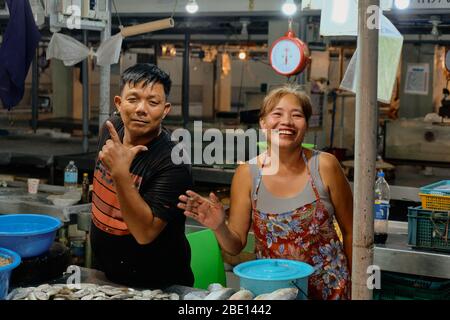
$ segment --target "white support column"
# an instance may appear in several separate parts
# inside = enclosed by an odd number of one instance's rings
[[[110,95],[111,69],[109,65],[107,66],[100,66],[100,79],[99,112],[99,130],[105,121],[109,118],[111,105],[110,99]],[[108,0],[108,6],[109,16],[105,28],[101,33],[101,41],[103,42],[111,37],[111,0]]]
[[[357,80],[355,138],[354,210],[353,229],[353,252],[352,275],[352,298],[358,300],[372,300],[374,291],[368,289],[367,282],[368,277],[367,270],[369,266],[373,264],[374,206],[374,191],[376,152],[377,112],[378,46],[378,29],[372,27],[374,11],[370,9],[379,7],[380,0],[359,0],[358,41]],[[380,13],[378,8],[375,13]]]

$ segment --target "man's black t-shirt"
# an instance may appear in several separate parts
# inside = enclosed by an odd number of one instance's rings
[[[120,212],[120,205],[116,196],[114,184],[108,171],[101,161],[97,160],[94,174],[93,189],[91,243],[93,252],[94,266],[105,272],[106,276],[112,281],[130,286],[144,288],[163,288],[174,284],[192,286],[194,281],[193,274],[190,265],[191,254],[189,244],[185,236],[185,217],[182,211],[177,208],[178,196],[192,187],[192,177],[189,165],[175,165],[171,160],[171,153],[175,144],[171,141],[169,132],[163,129],[160,135],[147,145],[148,151],[138,153],[131,166],[130,172],[142,198],[146,201],[155,216],[167,222],[166,226],[160,234],[152,243],[145,245],[140,245],[129,232]],[[119,135],[123,139],[124,127],[120,117],[115,116],[110,119]],[[99,140],[99,151],[110,137],[107,127],[103,126]]]

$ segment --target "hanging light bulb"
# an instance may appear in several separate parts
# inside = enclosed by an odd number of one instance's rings
[[[438,27],[442,22],[439,16],[431,16],[430,20],[429,22],[433,25],[431,33],[435,38],[438,38],[440,36],[440,32],[438,28]]]
[[[297,6],[294,2],[294,0],[287,0],[283,3],[282,8],[282,12],[286,15],[291,16],[295,14],[297,10]]]
[[[239,59],[241,60],[245,60],[247,56],[246,52],[244,50],[240,50],[239,54],[238,55]]]
[[[409,7],[410,3],[410,0],[395,0],[395,2],[394,2],[397,9],[403,10]]]
[[[248,37],[248,29],[247,27],[249,23],[249,21],[245,20],[241,20],[242,29],[241,30],[241,35],[245,37]]]
[[[193,14],[197,12],[199,8],[198,4],[197,4],[196,0],[189,0],[185,8],[188,13]]]
[[[439,37],[440,35],[440,33],[437,25],[434,25],[432,29],[431,34],[435,37]]]
[[[168,46],[166,45],[162,45],[162,54],[163,56],[167,55]]]

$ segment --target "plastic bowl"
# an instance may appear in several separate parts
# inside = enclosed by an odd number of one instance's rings
[[[59,219],[47,215],[31,214],[10,214],[6,215],[0,215],[0,246],[18,253],[22,258],[35,257],[47,252],[53,243],[56,235],[56,231],[60,228],[62,224]]]
[[[290,288],[299,288],[297,300],[304,300],[308,299],[308,278],[314,273],[314,268],[310,265],[306,263],[298,261],[281,259],[259,259],[242,263],[236,266],[233,271],[240,279],[240,287],[249,290],[256,296],[263,294],[270,293],[279,289]]]
[[[56,206],[64,207],[73,205],[79,202],[79,199],[68,199],[60,198],[56,198],[52,200],[53,204]]]
[[[21,257],[17,253],[10,250],[4,248],[0,248],[0,257],[4,258],[8,258],[12,260],[12,263],[4,266],[0,266],[0,300],[4,300],[8,293],[9,287],[9,282],[12,270],[16,268],[21,262]]]
[[[78,190],[74,190],[66,193],[62,195],[51,195],[47,197],[48,200],[53,202],[54,205],[62,207],[69,206],[73,205],[77,203],[81,200],[81,192],[76,191]]]

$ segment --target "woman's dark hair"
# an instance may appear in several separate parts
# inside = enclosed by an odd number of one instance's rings
[[[145,63],[138,63],[128,68],[122,73],[120,81],[120,92],[122,92],[125,85],[126,84],[133,86],[143,81],[143,87],[151,84],[159,83],[163,85],[166,98],[167,98],[170,92],[172,82],[168,74],[153,64]]]

